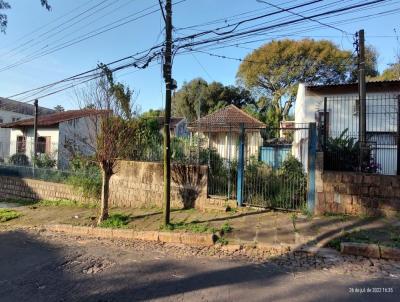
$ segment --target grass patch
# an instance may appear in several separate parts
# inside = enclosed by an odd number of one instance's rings
[[[225,234],[230,232],[234,229],[228,224],[230,223],[224,223],[219,229],[211,226],[208,224],[202,224],[198,221],[196,220],[189,223],[182,221],[178,223],[170,223],[169,225],[160,227],[160,230],[175,231],[181,231],[197,233],[215,233],[220,232],[221,234]]]
[[[97,205],[93,203],[86,203],[75,201],[63,199],[57,200],[40,200],[40,201],[21,199],[7,199],[9,200],[4,200],[4,202],[14,203],[18,204],[22,206],[27,206],[48,207],[70,207],[89,208],[95,208]]]
[[[389,229],[380,229],[378,230],[362,230],[350,232],[345,232],[340,236],[331,240],[327,245],[327,246],[335,249],[340,251],[340,246],[341,242],[367,243],[368,244],[378,244],[384,246],[400,248],[400,236],[398,231],[394,231]]]
[[[108,219],[104,220],[99,226],[105,228],[125,228],[127,224],[131,221],[131,219],[130,215],[127,215],[119,213],[115,213],[115,214],[110,215]]]
[[[217,241],[217,243],[221,244],[222,245],[226,245],[230,242],[225,238],[223,237],[219,237]]]
[[[344,214],[338,213],[332,213],[326,212],[328,213],[324,213],[323,216],[326,217],[330,218],[334,218],[340,221],[346,221],[352,218],[352,216]]]
[[[22,214],[14,210],[8,209],[0,209],[0,222],[4,222],[20,217]]]

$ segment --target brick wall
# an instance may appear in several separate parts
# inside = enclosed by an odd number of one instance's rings
[[[117,167],[117,173],[113,175],[110,181],[110,204],[114,206],[123,207],[132,207],[134,208],[156,206],[161,207],[163,203],[163,165],[159,163],[136,162],[120,161]],[[0,198],[46,199],[50,200],[67,199],[85,202],[91,202],[75,189],[68,185],[16,177],[0,176]],[[203,166],[199,167],[186,165],[172,165],[172,172],[171,197],[171,206],[176,207],[193,207],[202,208],[207,205],[207,167]]]
[[[38,200],[42,199],[53,200],[68,199],[83,202],[95,202],[86,198],[75,189],[68,185],[24,178],[4,176],[0,176],[0,198],[4,198],[17,199],[15,198]]]
[[[316,207],[315,211],[317,214],[330,213],[340,213],[354,215],[370,215],[374,216],[381,215],[386,215],[390,216],[394,215],[400,211],[400,176],[392,176],[353,172],[323,171],[322,166],[323,158],[321,153],[317,154],[316,189]]]

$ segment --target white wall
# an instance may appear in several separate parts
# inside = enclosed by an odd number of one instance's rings
[[[317,113],[324,110],[324,98],[348,98],[349,102],[339,101],[328,101],[327,111],[329,112],[329,135],[333,137],[339,136],[342,131],[347,128],[349,129],[348,135],[354,135],[355,137],[358,132],[359,122],[358,116],[355,112],[356,104],[356,100],[358,97],[358,92],[351,93],[323,94],[318,94],[308,90],[304,84],[300,84],[298,90],[295,108],[295,123],[304,123],[317,122]],[[367,93],[367,113],[374,113],[372,118],[368,118],[371,114],[367,114],[367,128],[367,132],[397,131],[397,97],[400,93],[400,90],[387,93]],[[385,150],[379,150],[376,161],[381,165],[384,170],[389,171],[387,174],[396,174],[397,159],[393,155],[393,151],[388,148]],[[307,163],[305,159],[309,155],[304,146],[299,132],[295,137],[293,147],[293,153],[298,159],[302,161],[304,166],[307,167]],[[383,98],[385,98],[384,106],[380,107],[375,105]],[[384,113],[388,111],[394,112],[390,114]],[[394,144],[391,148],[397,148]],[[394,160],[384,159],[389,158]]]
[[[70,160],[73,156],[75,152],[80,154],[87,155],[92,155],[95,153],[96,141],[96,136],[99,120],[97,117],[86,117],[60,123],[59,126],[60,131],[58,148],[59,150],[59,160],[58,164],[59,168],[67,168]]]
[[[7,159],[10,155],[10,138],[11,130],[6,128],[0,128],[0,160],[2,159],[7,160]],[[8,123],[13,121],[13,117],[15,119],[22,119],[31,118],[32,116],[22,114],[13,112],[11,111],[0,110],[0,118],[3,122],[4,123]]]
[[[17,152],[17,136],[26,136],[26,154],[30,160],[32,160],[34,149],[34,132],[33,127],[29,127],[24,130],[18,129],[11,129],[10,138],[10,157]],[[50,137],[50,154],[53,155],[54,159],[58,161],[58,152],[59,134],[58,127],[54,127],[52,128],[38,128],[38,137]]]

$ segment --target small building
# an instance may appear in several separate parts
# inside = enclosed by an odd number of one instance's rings
[[[97,134],[98,120],[100,114],[105,114],[106,110],[85,109],[83,110],[73,110],[38,116],[37,127],[37,154],[47,154],[53,159],[57,161],[57,167],[63,169],[68,167],[70,159],[76,154],[80,154],[89,155],[94,154]],[[9,156],[16,154],[25,154],[31,162],[34,151],[34,117],[27,119],[23,119],[2,125],[1,128],[10,129],[10,135]]]
[[[0,124],[15,122],[19,120],[33,117],[34,113],[34,106],[31,104],[16,101],[0,97]],[[7,128],[0,128],[0,162],[5,161],[9,155],[10,151],[10,134],[11,130]],[[50,114],[55,112],[54,110],[42,107],[39,107],[39,114]]]
[[[295,123],[317,123],[317,126],[325,125],[328,137],[337,138],[346,130],[346,136],[353,138],[358,142],[359,134],[359,104],[358,83],[352,83],[350,84],[314,85],[300,84],[298,89],[295,110]],[[399,110],[398,105],[400,93],[400,80],[395,80],[391,81],[376,81],[368,82],[366,86],[367,93],[366,102],[366,139],[373,149],[374,155],[374,159],[379,167],[380,173],[392,175],[396,175],[397,160],[398,118]],[[304,161],[307,157],[307,148],[301,148],[303,145],[299,137],[295,137],[293,147],[293,152],[295,156],[302,160],[305,165]],[[324,112],[324,103],[326,107],[326,115]]]
[[[238,157],[239,144],[241,127],[244,126],[245,132],[245,158],[256,157],[258,160],[259,154],[259,149],[263,142],[261,134],[261,130],[266,128],[266,125],[234,105],[229,105],[215,112],[203,117],[189,125],[189,130],[192,137],[197,135],[201,138],[204,138],[204,147],[209,147],[216,150],[219,155],[225,159],[236,160]]]

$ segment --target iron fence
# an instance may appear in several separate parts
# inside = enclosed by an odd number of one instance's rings
[[[319,133],[319,143],[320,147],[324,152],[324,169],[328,170],[347,171],[356,171],[389,175],[395,175],[400,173],[399,164],[399,125],[400,115],[399,111],[400,97],[391,95],[385,95],[381,96],[367,96],[366,105],[366,132],[360,131],[360,103],[357,97],[353,96],[330,98],[325,98],[324,103],[324,109],[318,113]]]

